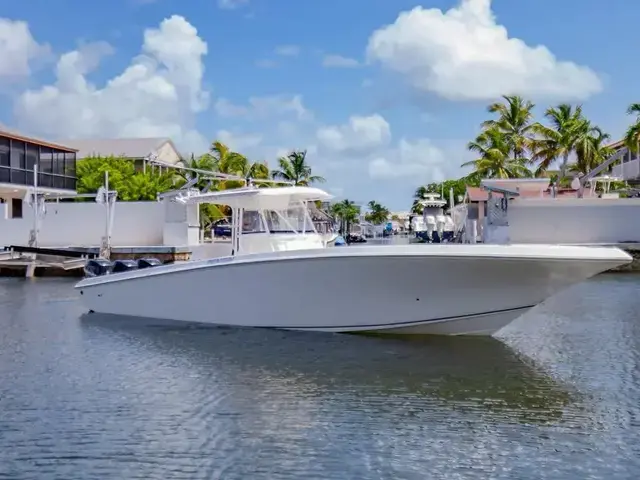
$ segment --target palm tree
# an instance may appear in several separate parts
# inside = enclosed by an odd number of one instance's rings
[[[182,162],[185,168],[187,169],[179,171],[178,176],[182,178],[186,183],[197,175],[189,169],[193,169],[197,170],[215,172],[216,170],[214,157],[210,153],[206,153],[196,158],[192,153],[189,159],[183,159]],[[208,180],[203,178],[199,178],[197,183],[193,187],[201,190],[207,187]]]
[[[280,157],[278,161],[280,169],[272,171],[272,175],[274,179],[281,179],[292,183],[297,186],[307,186],[312,183],[316,182],[321,183],[325,182],[324,178],[320,176],[312,175],[312,169],[306,162],[307,151],[296,151],[294,150],[285,157]]]
[[[609,156],[613,154],[613,149],[605,144],[610,141],[610,135],[604,132],[598,127],[593,127],[589,125],[583,126],[589,130],[588,134],[580,136],[575,148],[576,158],[576,162],[568,167],[572,171],[584,175],[588,173],[593,169],[605,161]]]
[[[518,178],[531,176],[531,172],[526,168],[524,159],[510,155],[512,148],[509,138],[499,129],[491,127],[480,133],[476,139],[468,144],[467,148],[471,151],[475,152],[480,156],[475,160],[463,163],[461,167],[473,166],[474,170],[466,177],[473,181],[478,178]]]
[[[210,228],[215,221],[224,218],[229,215],[230,211],[228,206],[205,203],[199,204],[199,212],[200,228],[204,230]],[[202,171],[216,173],[216,158],[208,152],[196,158],[192,153],[189,159],[183,159],[182,161],[185,167]],[[216,190],[225,185],[218,180],[207,179],[202,177],[198,174],[198,180],[194,187],[201,191],[207,188],[211,190]],[[192,179],[195,174],[189,170],[184,170],[180,172],[180,176],[187,182]]]
[[[628,115],[635,115],[636,117],[634,122],[627,130],[624,139],[625,144],[629,149],[632,153],[638,153],[640,141],[640,103],[633,103],[628,107],[627,112]]]
[[[254,162],[253,163],[247,162],[244,169],[242,173],[248,183],[252,180],[266,180],[270,179],[270,171],[266,162]],[[273,185],[271,183],[265,182],[256,182],[256,186],[260,188],[265,188]]]
[[[375,225],[380,225],[387,221],[390,214],[388,209],[377,202],[372,200],[368,204],[368,206],[370,211],[365,215],[365,219],[369,222]]]
[[[532,111],[535,105],[529,101],[525,101],[521,96],[502,96],[506,103],[494,103],[488,106],[488,112],[498,114],[498,118],[485,121],[482,125],[485,130],[497,130],[503,134],[511,156],[513,160],[523,160],[530,144],[533,122],[533,115]]]
[[[532,163],[538,162],[538,167],[535,175],[542,175],[556,159],[562,159],[559,181],[565,178],[570,154],[575,153],[578,145],[586,141],[585,137],[592,133],[592,128],[589,122],[583,117],[581,105],[574,108],[570,104],[561,104],[556,107],[548,108],[544,115],[550,122],[551,126],[546,126],[539,123],[534,124],[533,131],[537,136],[532,141]]]
[[[346,199],[341,202],[331,205],[331,214],[340,221],[339,232],[344,235],[349,235],[351,225],[357,221],[360,211],[353,201]]]
[[[238,176],[244,178],[244,181],[237,180],[227,180],[220,182],[219,189],[237,188],[242,186],[247,183],[249,179],[269,179],[269,170],[266,162],[250,162],[244,155],[230,150],[228,146],[218,141],[212,143],[211,149],[214,169],[218,172],[224,174]],[[259,186],[265,186],[263,183]]]
[[[210,151],[212,155],[214,168],[216,172],[229,175],[245,177],[244,173],[248,171],[249,167],[247,158],[241,154],[230,150],[228,146],[219,141],[214,141],[210,147]],[[218,187],[220,189],[238,188],[244,185],[245,181],[227,180],[219,182]]]

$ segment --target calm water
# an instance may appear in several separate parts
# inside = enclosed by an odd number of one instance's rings
[[[0,279],[0,479],[27,479],[379,479],[478,478],[540,479],[637,478],[640,462],[640,276],[603,276],[563,293],[516,322],[496,339],[456,339],[404,340],[354,336],[240,329],[191,329],[135,327],[82,317],[69,281]]]

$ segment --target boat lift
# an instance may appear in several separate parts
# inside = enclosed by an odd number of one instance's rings
[[[6,261],[7,265],[27,265],[27,276],[31,278],[37,266],[54,266],[66,269],[81,266],[86,259],[97,256],[109,259],[111,251],[111,240],[117,192],[109,190],[109,174],[105,171],[105,183],[96,193],[84,194],[71,193],[67,194],[55,194],[40,192],[38,182],[38,166],[34,164],[34,182],[32,190],[28,192],[24,199],[27,204],[32,207],[34,215],[33,227],[30,231],[29,238],[26,246],[22,245],[10,245],[4,247],[4,251],[8,253],[9,257]],[[94,198],[96,202],[105,205],[105,232],[97,255],[86,251],[60,248],[41,248],[39,240],[41,224],[47,212],[46,205],[47,200],[75,199],[76,198]],[[50,261],[51,257],[60,257],[70,259],[62,262]],[[38,255],[47,259],[38,265]]]

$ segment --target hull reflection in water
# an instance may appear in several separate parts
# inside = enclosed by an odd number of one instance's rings
[[[524,423],[545,423],[561,421],[565,407],[578,400],[578,394],[558,382],[500,341],[489,337],[416,337],[400,336],[382,339],[366,336],[319,336],[304,332],[211,326],[187,327],[176,322],[168,322],[164,325],[133,324],[123,317],[96,314],[82,316],[82,322],[87,327],[104,329],[119,335],[129,335],[135,339],[134,345],[160,350],[171,358],[169,363],[182,362],[181,358],[197,358],[199,366],[211,369],[211,375],[229,378],[231,390],[242,379],[242,390],[228,393],[251,399],[268,395],[268,402],[290,402],[292,395],[320,401],[339,397],[347,405],[365,395],[379,407],[368,406],[370,416],[376,414],[374,409],[389,410],[403,397],[403,409],[423,413],[454,409],[461,413],[481,412]]]

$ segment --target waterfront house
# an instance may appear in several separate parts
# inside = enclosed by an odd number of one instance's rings
[[[37,164],[39,191],[43,193],[58,194],[73,194],[76,190],[76,149],[71,146],[47,141],[30,137],[5,128],[0,126],[0,218],[23,218],[23,200],[27,193],[34,187],[34,168]]]
[[[631,152],[626,147],[623,140],[620,140],[609,145],[614,151],[614,153],[624,149],[625,151],[620,162],[613,166],[611,173],[613,177],[621,178],[627,182],[630,185],[636,186],[640,184],[640,154]]]
[[[492,179],[486,179],[482,180],[482,184],[519,192],[518,198],[523,199],[549,199],[554,198],[554,193],[551,186],[551,179],[547,177],[545,178]],[[466,208],[466,220],[477,221],[478,232],[481,236],[487,209],[487,203],[489,196],[489,192],[482,187],[467,186],[464,197],[463,202]],[[555,193],[555,198],[560,199],[577,199],[578,195],[576,190],[572,188],[556,188]],[[583,197],[592,197],[592,191],[588,189],[583,193]],[[493,197],[502,197],[501,193],[494,192]]]
[[[103,139],[72,139],[61,142],[78,150],[78,159],[98,156],[102,157],[115,156],[124,158],[133,161],[137,171],[145,172],[149,164],[149,159],[154,158],[163,163],[176,166],[181,160],[181,155],[171,139],[164,137],[156,138],[125,138]]]

